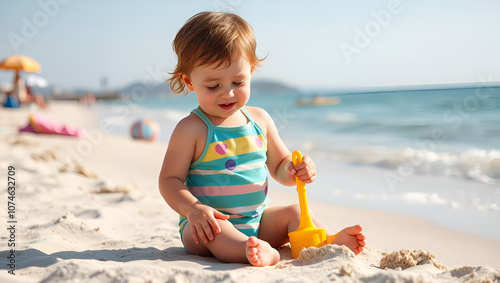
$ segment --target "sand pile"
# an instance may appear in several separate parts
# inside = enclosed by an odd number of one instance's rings
[[[438,261],[437,262],[435,255],[429,252],[424,251],[420,250],[415,250],[411,251],[408,249],[404,249],[399,251],[393,252],[384,256],[380,261],[380,267],[394,269],[399,267],[403,269],[419,265],[426,264],[431,264],[437,268],[444,271],[448,269],[443,265]]]
[[[332,245],[327,245],[321,248],[311,247],[307,249],[303,249],[300,253],[296,261],[310,264],[310,263],[322,261],[328,259],[335,258],[339,258],[346,259],[355,258],[355,254],[351,250],[344,246]]]

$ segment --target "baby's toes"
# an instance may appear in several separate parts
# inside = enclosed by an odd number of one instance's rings
[[[360,233],[358,234],[357,235],[357,239],[360,240],[365,240],[366,238],[366,236],[364,234]]]
[[[364,249],[364,247],[363,246],[359,246],[357,249],[358,252],[356,253],[355,251],[356,256],[357,255],[363,251]]]

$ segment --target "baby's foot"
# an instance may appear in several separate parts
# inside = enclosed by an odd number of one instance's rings
[[[344,245],[353,251],[357,255],[362,252],[366,244],[365,239],[365,235],[361,233],[362,229],[362,225],[357,225],[345,228],[333,236],[329,236],[327,240],[329,244]]]
[[[279,260],[280,256],[277,250],[271,247],[268,243],[257,238],[251,235],[247,241],[246,254],[247,252],[247,258],[250,263],[255,266],[267,266],[276,264]]]

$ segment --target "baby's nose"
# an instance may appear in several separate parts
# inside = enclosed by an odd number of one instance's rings
[[[228,89],[224,89],[221,95],[224,98],[229,98],[234,96],[234,92],[232,88],[226,88]]]

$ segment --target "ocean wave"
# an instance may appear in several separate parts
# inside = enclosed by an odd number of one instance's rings
[[[435,152],[427,150],[410,148],[402,150],[397,150],[385,156],[380,156],[383,158],[374,164],[376,165],[397,170],[402,167],[409,168],[420,174],[426,174],[450,176],[474,180],[493,185],[500,185],[500,151],[496,150],[470,149],[457,154],[446,152]]]
[[[458,152],[437,152],[423,149],[409,148],[404,148],[398,149],[379,146],[368,146],[352,147],[347,149],[337,150],[334,152],[326,153],[318,148],[317,144],[307,143],[309,150],[321,151],[335,161],[343,162],[352,164],[369,165],[404,172],[402,175],[413,174],[454,177],[463,179],[474,180],[479,182],[496,186],[500,186],[500,150],[469,149]]]
[[[365,200],[385,202],[389,201],[411,203],[421,205],[427,205],[446,206],[455,209],[473,209],[478,211],[493,212],[500,212],[500,205],[496,203],[487,200],[482,200],[479,198],[475,198],[471,197],[465,200],[465,199],[452,198],[440,195],[440,193],[418,192],[408,192],[399,195],[395,194],[373,193],[357,193],[353,196],[357,199]]]

